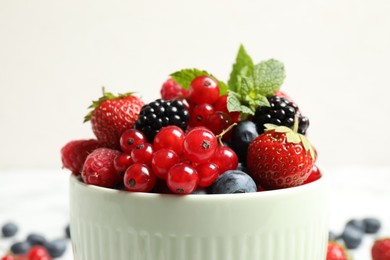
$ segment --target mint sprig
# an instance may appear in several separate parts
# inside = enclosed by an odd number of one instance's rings
[[[202,76],[207,76],[211,77],[216,80],[220,88],[220,95],[224,95],[227,94],[228,88],[227,84],[217,79],[216,77],[204,70],[194,68],[192,69],[185,69],[175,72],[170,75],[175,82],[185,89],[188,90],[192,81],[197,77]]]
[[[236,62],[233,66],[233,70],[231,74],[229,82],[228,103],[228,111],[238,111],[244,114],[249,114],[253,115],[258,106],[270,106],[267,97],[272,96],[276,90],[279,90],[285,78],[285,74],[284,65],[280,62],[274,59],[263,61],[255,65],[253,65],[252,59],[248,58],[249,56],[241,45],[237,55]]]

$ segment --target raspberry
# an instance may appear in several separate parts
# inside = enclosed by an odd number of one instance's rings
[[[82,178],[85,183],[108,188],[113,188],[119,184],[122,180],[121,176],[116,170],[114,164],[114,160],[116,156],[120,155],[120,152],[118,151],[106,148],[98,148],[91,153],[86,159],[83,167],[82,174]]]
[[[309,119],[301,114],[298,107],[295,103],[290,101],[286,98],[278,96],[273,96],[268,98],[269,104],[270,102],[270,107],[258,107],[253,118],[253,122],[256,124],[259,134],[264,133],[264,124],[269,123],[277,125],[281,125],[286,126],[292,128],[295,120],[295,116],[297,116],[299,121],[298,129],[298,133],[305,134],[307,129],[309,125]]]
[[[90,153],[101,146],[101,145],[98,141],[94,139],[88,140],[75,140],[68,143],[61,149],[61,158],[63,167],[69,170],[76,175],[80,175],[85,160]]]
[[[184,89],[171,78],[170,78],[166,80],[162,86],[160,92],[162,99],[165,100],[180,99],[185,98],[189,95],[189,91]]]
[[[135,125],[135,128],[143,132],[147,138],[148,142],[153,142],[155,135],[159,132],[161,128],[170,125],[175,125],[179,127],[185,131],[187,127],[187,123],[189,118],[189,113],[187,109],[185,109],[183,102],[179,100],[166,101],[158,99],[142,107],[139,117]]]

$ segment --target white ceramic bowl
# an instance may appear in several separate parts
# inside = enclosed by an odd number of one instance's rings
[[[323,177],[317,181],[298,187],[271,191],[241,194],[201,195],[189,195],[183,196],[146,193],[132,193],[87,185],[72,176],[70,182],[71,233],[75,260],[321,260],[325,259],[328,234],[326,186]]]

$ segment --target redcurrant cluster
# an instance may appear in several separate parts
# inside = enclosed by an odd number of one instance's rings
[[[163,99],[165,97],[180,99],[185,99],[189,104],[190,118],[188,123],[190,127],[204,126],[211,130],[216,136],[233,123],[238,123],[240,112],[229,112],[227,108],[227,95],[220,95],[220,88],[216,80],[208,76],[198,76],[191,82],[189,90],[186,92],[176,83],[169,78],[163,85],[161,91]],[[225,137],[229,137],[228,133]],[[172,86],[176,84],[175,87]]]
[[[29,249],[27,254],[25,255],[19,255],[9,254],[5,255],[0,259],[3,260],[51,260],[53,259],[49,254],[46,248],[42,246],[36,245],[38,246],[34,246]]]
[[[147,139],[141,131],[134,129],[130,129],[123,133],[121,140],[121,148],[124,152],[115,157],[114,164],[117,171],[124,172],[123,179],[125,189],[129,191],[150,192],[155,188],[157,180],[164,180],[167,186],[171,192],[181,194],[188,194],[193,192],[198,186],[203,187],[209,187],[219,175],[228,170],[236,169],[238,164],[238,159],[236,154],[229,147],[219,146],[217,137],[208,129],[204,127],[196,127],[186,133],[180,128],[176,126],[168,126],[161,129],[156,135],[152,144],[147,142]]]

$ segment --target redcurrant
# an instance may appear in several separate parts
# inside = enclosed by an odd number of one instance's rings
[[[180,159],[179,158],[177,154],[174,151],[167,149],[164,148],[157,151],[153,154],[151,163],[152,169],[156,176],[163,179],[166,179],[169,169],[174,165],[178,163]]]
[[[228,128],[232,123],[231,117],[226,113],[224,112],[218,111],[208,116],[205,121],[205,126],[209,129],[216,135],[221,134],[223,130]],[[228,131],[228,132],[224,134],[223,139],[225,140],[229,139],[230,135],[231,135],[231,131]]]
[[[181,128],[177,126],[171,125],[161,129],[156,135],[154,139],[153,146],[154,150],[158,150],[164,148],[172,150],[179,156],[183,153],[183,143],[185,138],[185,134]]]
[[[200,104],[205,103],[212,104],[218,99],[220,92],[220,90],[217,81],[210,77],[206,76],[201,76],[197,77],[191,82],[189,90],[189,98],[190,102],[196,104]]]
[[[152,155],[154,151],[153,146],[149,143],[142,143],[135,147],[136,148],[132,150],[131,155],[133,162],[142,163],[149,165],[150,165],[152,157]]]
[[[194,127],[195,126],[200,126],[204,125],[206,120],[207,116],[213,113],[214,113],[214,109],[212,105],[205,103],[202,104],[194,106],[190,114],[189,125]]]
[[[132,165],[131,165],[126,171],[124,175],[124,183],[126,190],[134,192],[148,192],[152,190],[155,184],[156,180],[156,178],[154,174],[150,168],[145,164],[140,163],[136,163]]]
[[[114,160],[114,166],[117,172],[123,174],[126,169],[131,165],[133,164],[133,160],[130,154],[122,153],[118,155],[117,155]]]
[[[201,163],[206,161],[210,159],[213,155],[215,151],[218,146],[218,141],[214,134],[209,130],[203,127],[197,127],[188,132],[184,140],[184,147],[183,145],[185,157],[192,162],[197,163]]]
[[[121,135],[120,140],[120,145],[123,152],[130,154],[132,150],[138,146],[140,144],[147,142],[147,140],[144,134],[140,131],[136,129],[128,129]]]
[[[199,179],[197,171],[191,165],[184,163],[178,163],[170,168],[167,177],[167,184],[170,190],[175,193],[182,194],[189,194],[193,192],[196,188],[198,184]]]
[[[221,146],[216,149],[216,150],[211,160],[214,163],[219,167],[220,173],[221,174],[228,170],[236,170],[238,165],[238,158],[235,152],[230,148],[226,146]]]
[[[30,260],[34,260],[51,259],[49,254],[46,248],[42,246],[36,245],[38,246],[35,246],[31,247],[27,255],[27,259]]]
[[[240,112],[229,112],[227,108],[227,102],[228,96],[227,94],[225,95],[220,96],[214,104],[214,110],[224,112],[230,115],[231,118],[233,123],[235,123],[239,122]]]
[[[195,168],[198,173],[199,178],[199,182],[198,185],[202,187],[207,187],[211,185],[220,174],[220,172],[219,168],[215,163],[209,162],[198,164]]]

